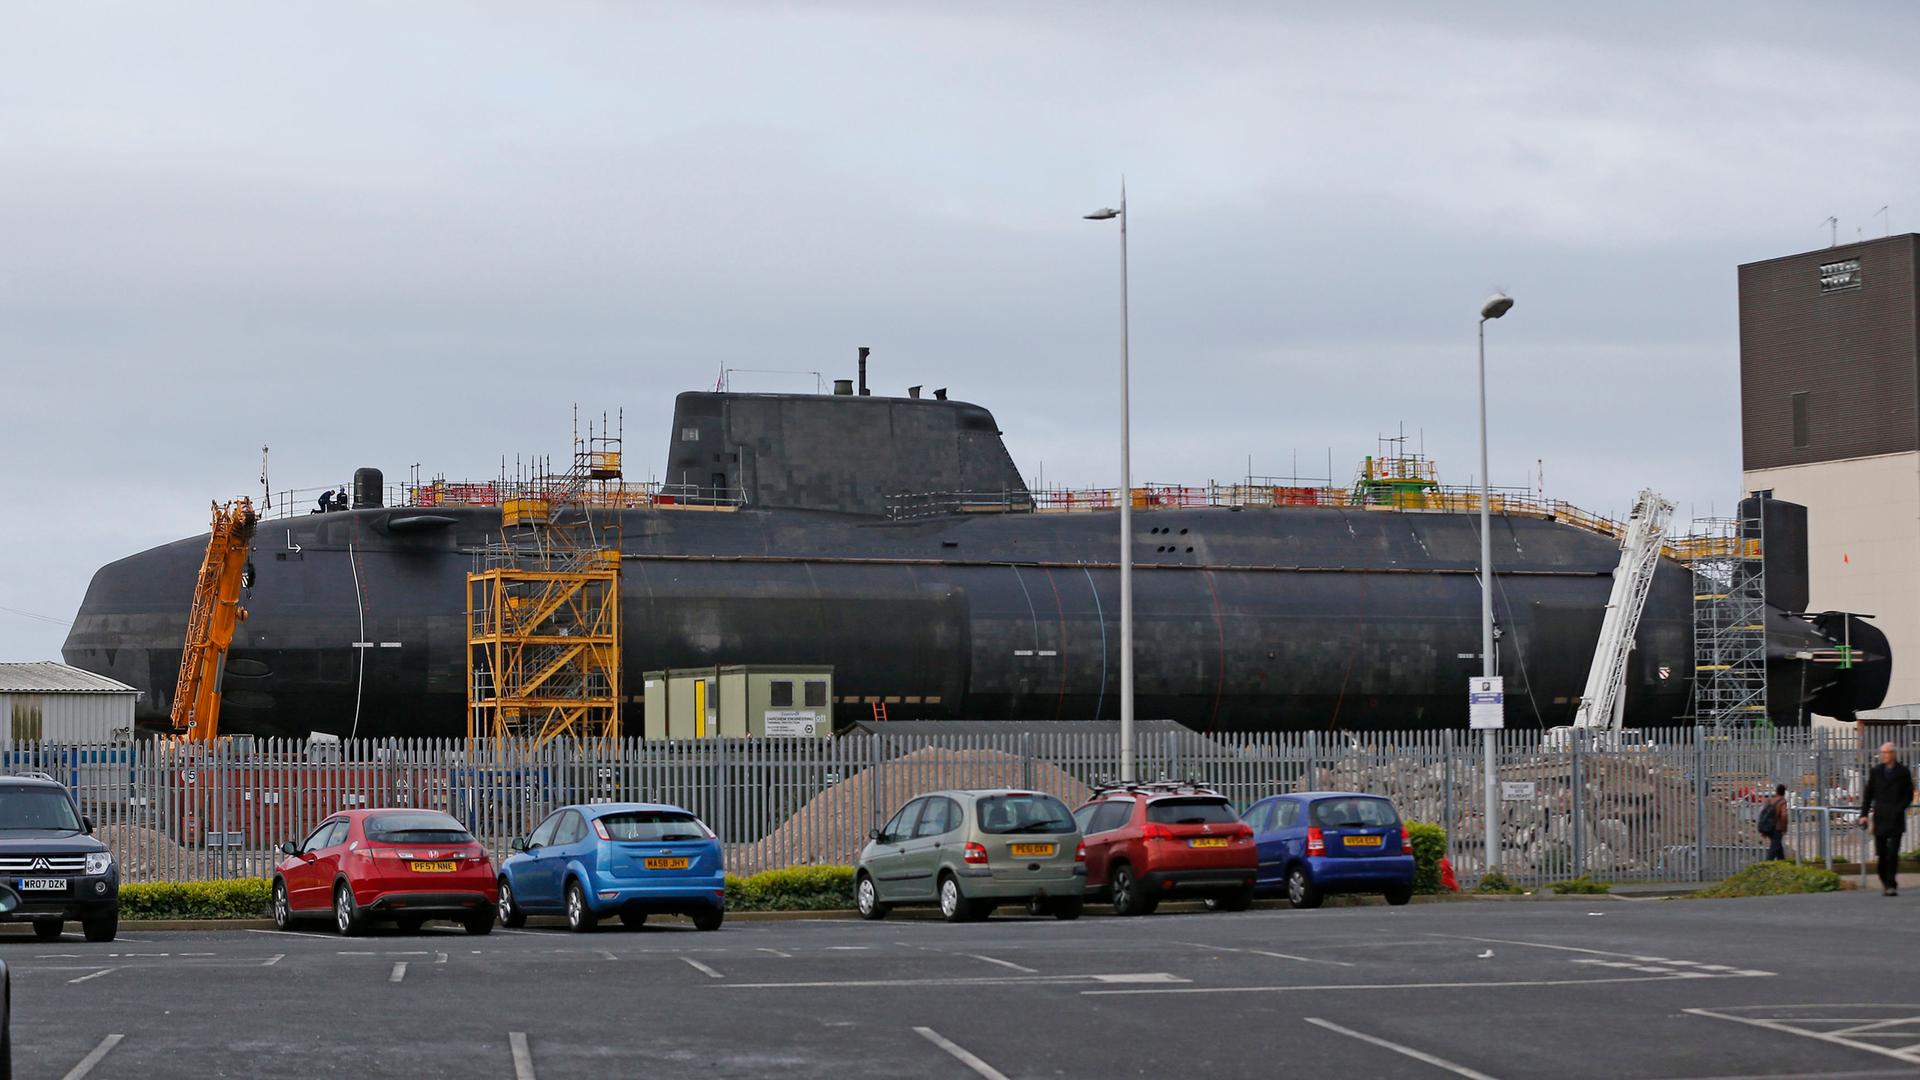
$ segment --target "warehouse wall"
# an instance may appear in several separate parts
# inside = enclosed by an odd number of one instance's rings
[[[16,742],[56,742],[70,744],[100,744],[131,739],[136,692],[95,692],[0,693],[0,746],[11,748]]]

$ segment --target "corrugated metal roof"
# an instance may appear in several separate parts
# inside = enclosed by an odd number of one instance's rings
[[[136,688],[104,676],[56,662],[43,661],[39,662],[0,663],[0,693],[81,692],[137,692]]]

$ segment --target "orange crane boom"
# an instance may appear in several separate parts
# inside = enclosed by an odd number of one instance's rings
[[[226,505],[212,504],[212,530],[197,581],[171,712],[172,727],[189,741],[212,742],[219,734],[220,693],[225,660],[238,624],[247,618],[239,600],[243,586],[249,584],[249,553],[258,518],[249,498],[242,497]]]

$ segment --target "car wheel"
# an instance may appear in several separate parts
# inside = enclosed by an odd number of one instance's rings
[[[117,935],[118,917],[117,911],[112,915],[95,919],[84,920],[82,924],[83,934],[86,941],[100,943],[113,942]]]
[[[346,881],[336,885],[334,901],[335,925],[342,936],[359,936],[366,931],[366,921],[353,897],[351,890]]]
[[[1254,900],[1254,889],[1251,885],[1246,887],[1209,899],[1209,907],[1226,912],[1243,912],[1249,910]]]
[[[524,926],[527,920],[527,914],[518,906],[509,881],[504,875],[498,882],[498,920],[500,925],[507,928],[519,928]]]
[[[420,932],[426,920],[423,916],[401,916],[396,919],[396,925],[402,932],[411,934]]]
[[[283,879],[275,879],[272,892],[272,916],[275,927],[282,931],[290,931],[295,923],[286,886]]]
[[[577,880],[568,881],[566,889],[566,917],[570,931],[578,933],[592,932],[597,926],[598,918],[588,906],[584,890]]]
[[[716,931],[722,926],[724,919],[724,908],[717,906],[713,906],[695,912],[691,917],[696,930],[704,932]]]
[[[1412,886],[1396,886],[1385,891],[1384,895],[1387,904],[1394,906],[1401,906],[1409,903],[1413,894]]]
[[[628,929],[639,929],[645,926],[649,915],[644,912],[624,912],[619,917],[621,924]]]
[[[462,925],[467,935],[474,936],[485,936],[492,932],[495,922],[495,912],[490,908],[481,912],[470,915],[464,919]]]
[[[956,878],[949,874],[941,876],[938,895],[941,913],[947,922],[954,923],[971,921],[975,914],[975,906],[963,895]]]
[[[63,923],[58,920],[34,920],[32,925],[35,936],[38,940],[49,941],[57,939],[63,934]]]
[[[1297,865],[1290,869],[1287,879],[1287,892],[1290,905],[1297,909],[1312,909],[1320,906],[1323,898],[1322,893],[1313,884],[1304,867]]]
[[[889,907],[878,899],[876,886],[870,877],[863,873],[858,879],[856,887],[856,905],[862,919],[877,920],[885,918],[889,911]]]
[[[1065,921],[1071,921],[1080,917],[1084,908],[1084,900],[1078,897],[1053,900],[1051,907],[1051,913],[1056,920]]]
[[[1123,916],[1136,916],[1149,914],[1156,905],[1149,899],[1127,863],[1114,867],[1111,886],[1113,907],[1116,914]]]

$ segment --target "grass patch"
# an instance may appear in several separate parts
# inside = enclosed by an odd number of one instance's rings
[[[854,907],[854,868],[849,866],[799,866],[761,872],[744,878],[731,875],[726,877],[727,907],[734,911],[840,910]]]
[[[1549,884],[1548,888],[1557,895],[1602,895],[1610,892],[1610,884],[1595,881],[1586,876],[1582,876]]]
[[[1474,892],[1482,894],[1515,895],[1523,895],[1525,891],[1511,882],[1501,871],[1494,870],[1486,873],[1475,887]]]
[[[267,879],[238,879],[199,882],[123,884],[119,892],[119,912],[123,919],[187,919],[202,920],[263,918],[269,914],[270,884]]]
[[[1690,894],[1694,898],[1720,898],[1766,896],[1839,891],[1841,879],[1838,874],[1824,869],[1782,861],[1756,863],[1714,885]]]

